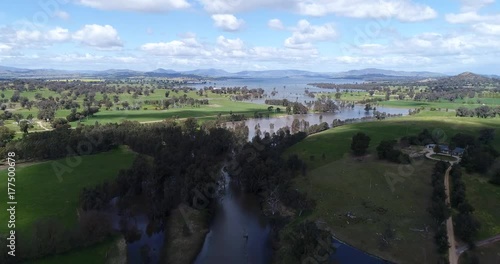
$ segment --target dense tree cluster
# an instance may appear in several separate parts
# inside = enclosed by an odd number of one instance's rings
[[[355,156],[361,156],[365,154],[366,154],[367,149],[368,149],[371,138],[367,135],[365,133],[359,132],[352,137],[351,148],[352,151]]]
[[[380,143],[377,147],[376,151],[377,149],[378,158],[380,159],[398,163],[403,164],[409,164],[410,162],[410,158],[408,154],[404,153],[399,149],[396,149],[397,141],[395,140],[384,140],[380,142]]]
[[[452,183],[451,192],[451,206],[457,210],[458,210],[458,214],[453,217],[455,233],[461,240],[469,244],[469,246],[474,247],[474,242],[480,227],[480,223],[473,214],[474,210],[473,206],[469,204],[466,198],[465,185],[462,179],[462,174],[460,165],[454,165],[450,171],[450,175]]]
[[[307,221],[294,226],[284,237],[284,242],[290,250],[290,255],[294,257],[295,263],[318,263],[317,261],[327,262],[330,255],[334,254],[333,240],[329,232],[318,228],[314,222]]]
[[[447,257],[448,250],[450,246],[448,242],[448,237],[446,225],[446,221],[450,216],[451,213],[446,202],[446,196],[444,179],[444,175],[448,167],[447,162],[440,161],[434,166],[432,174],[432,182],[433,190],[431,200],[431,204],[428,210],[432,217],[434,221],[435,234],[434,236],[435,242],[437,246],[438,252],[443,260]]]
[[[459,133],[452,138],[452,142],[454,142],[457,146],[465,148],[465,150],[460,163],[468,172],[473,172],[486,173],[491,167],[494,163],[495,159],[500,156],[500,154],[491,144],[487,144],[494,138],[494,132],[490,129],[484,129],[480,131],[480,135],[477,139],[473,136],[467,134]]]
[[[495,118],[498,114],[500,117],[500,107],[495,107],[495,108],[488,106],[481,106],[479,107],[474,109],[470,109],[465,107],[459,107],[456,111],[456,116],[461,117],[472,117],[476,116],[479,118],[489,118],[487,117]]]

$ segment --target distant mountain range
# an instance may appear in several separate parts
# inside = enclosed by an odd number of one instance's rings
[[[86,78],[118,78],[141,77],[179,77],[203,79],[206,78],[316,78],[339,79],[356,79],[368,81],[399,80],[419,80],[450,77],[444,74],[432,72],[415,72],[397,71],[372,68],[335,73],[321,72],[315,72],[299,70],[276,70],[254,71],[244,71],[233,73],[220,69],[199,69],[188,71],[179,71],[161,68],[151,71],[137,71],[126,69],[112,69],[100,71],[84,70],[77,71],[46,69],[28,69],[0,66],[0,78]],[[480,78],[499,77],[497,76],[485,76],[472,74]],[[472,73],[464,73],[462,77],[467,78]]]

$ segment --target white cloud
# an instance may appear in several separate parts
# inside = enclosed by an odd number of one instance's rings
[[[232,31],[237,31],[243,26],[244,22],[242,19],[237,19],[234,15],[228,14],[217,14],[210,16],[213,20],[216,27],[221,29],[225,31],[234,32]]]
[[[466,12],[455,14],[448,14],[445,16],[446,20],[450,23],[457,24],[463,24],[472,23],[483,22],[500,23],[500,14],[490,15],[480,15],[475,11],[469,11],[471,12]]]
[[[460,0],[460,1],[462,5],[461,10],[464,12],[475,11],[487,5],[491,4],[495,2],[495,0]]]
[[[60,27],[56,27],[56,28],[51,30],[47,32],[46,37],[48,40],[57,42],[61,42],[66,41],[71,39],[71,36],[68,29],[65,29]]]
[[[309,49],[313,47],[313,42],[331,41],[335,39],[337,35],[335,28],[332,24],[326,24],[319,26],[311,25],[308,21],[303,19],[298,22],[297,27],[293,28],[292,36],[285,40],[285,46],[289,48],[304,49]]]
[[[437,17],[436,11],[429,6],[416,3],[410,0],[340,0],[336,1],[326,0],[255,0],[251,1],[237,0],[199,0],[207,11],[213,13],[234,13],[262,8],[268,8],[286,10],[291,10],[302,15],[317,16],[324,16],[329,14],[333,14],[341,16],[357,18],[395,18],[401,21],[412,22],[427,20]]]
[[[314,16],[323,16],[332,13],[342,16],[358,18],[386,18],[393,17],[399,20],[407,22],[413,22],[427,20],[435,18],[437,14],[435,10],[428,6],[414,3],[408,0],[344,0],[340,1],[320,0],[311,0],[309,1],[299,1],[298,5],[299,11],[302,14]]]
[[[288,9],[292,5],[293,7],[295,0],[251,0],[253,1],[245,0],[198,0],[204,7],[207,12],[214,13],[235,13],[243,11],[248,11],[260,8],[279,8]]]
[[[12,48],[11,46],[1,43],[0,44],[0,52],[10,51]]]
[[[219,36],[216,41],[217,47],[215,50],[215,53],[220,56],[233,57],[243,57],[247,56],[247,52],[244,50],[245,46],[244,42],[240,39],[238,38],[234,39],[230,39],[226,38],[223,36]]]
[[[61,10],[56,10],[58,11],[54,12],[54,16],[55,16],[63,20],[68,20],[70,17],[69,13],[66,12]]]
[[[268,26],[269,28],[277,30],[283,30],[285,28],[282,22],[278,19],[271,19],[270,21],[269,19]]]
[[[483,23],[479,23],[472,26],[472,27],[476,32],[487,35],[493,35],[500,36],[500,24],[493,24]]]
[[[153,55],[172,56],[190,57],[199,56],[206,56],[210,54],[203,45],[198,42],[195,36],[191,36],[180,40],[175,40],[168,42],[146,43],[140,47],[141,50]]]
[[[231,50],[242,50],[244,47],[244,42],[240,39],[239,38],[233,39],[228,39],[223,36],[219,36],[217,39],[217,42],[218,46],[224,48],[222,49]]]
[[[95,55],[88,53],[83,54],[75,53],[72,53],[68,54],[63,54],[50,58],[51,61],[62,62],[66,62],[81,61],[79,62],[86,61],[95,61],[93,62],[100,60],[104,58],[104,56]]]
[[[77,0],[80,4],[94,8],[98,9],[107,10],[137,11],[140,12],[165,12],[180,9],[184,9],[190,7],[190,5],[187,0]]]
[[[118,32],[112,26],[108,25],[103,25],[105,26],[93,24],[89,25],[85,25],[84,27],[73,34],[72,37],[74,40],[78,41],[82,44],[88,46],[102,49],[106,49],[122,47],[123,44],[118,35]]]
[[[15,37],[14,42],[25,43],[29,43],[41,41],[43,38],[43,36],[41,32],[37,30],[33,31],[25,30],[19,30],[15,32]]]

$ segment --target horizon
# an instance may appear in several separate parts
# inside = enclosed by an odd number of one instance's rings
[[[436,72],[450,75],[468,71],[480,74],[495,75],[500,65],[495,59],[499,54],[500,38],[498,20],[500,16],[500,5],[494,0],[471,1],[457,0],[437,3],[426,0],[387,0],[384,7],[372,1],[359,0],[353,5],[342,2],[292,0],[288,1],[279,0],[250,2],[219,0],[159,0],[144,2],[135,0],[115,1],[87,0],[56,0],[35,2],[22,0],[14,3],[1,2],[0,9],[0,65],[11,67],[32,69],[34,64],[39,69],[49,69],[85,71],[90,70],[127,69],[139,71],[152,71],[159,68],[187,71],[199,69],[221,69],[230,72],[292,69],[316,72],[341,72],[356,69],[374,68],[401,71],[421,71]]]
[[[344,73],[352,71],[375,70],[387,71],[402,72],[425,72],[437,74],[442,74],[448,76],[454,76],[466,73],[470,73],[479,75],[488,76],[499,75],[495,73],[479,73],[467,70],[460,72],[442,72],[419,70],[402,70],[382,68],[354,68],[346,70],[340,71],[331,72],[321,71],[314,71],[303,69],[284,68],[263,70],[250,70],[232,71],[220,68],[196,68],[183,70],[168,68],[161,68],[142,70],[135,70],[128,68],[108,68],[100,70],[81,69],[75,70],[71,69],[51,68],[24,68],[6,65],[0,65],[0,67],[11,68],[15,68],[21,70],[51,70],[58,71],[81,72],[101,72],[114,70],[119,71],[134,71],[147,73],[148,72],[153,72],[158,70],[173,71],[178,73],[182,73],[196,71],[206,71],[210,70],[223,71],[230,74],[234,74],[242,72],[257,72],[280,71],[301,71],[314,73],[321,74],[333,74]]]

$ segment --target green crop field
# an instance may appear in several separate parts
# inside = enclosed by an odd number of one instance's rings
[[[134,154],[124,148],[120,148],[112,151],[95,155],[86,156],[82,156],[80,164],[74,167],[70,174],[62,175],[62,181],[57,177],[53,168],[54,161],[66,165],[66,159],[47,162],[24,167],[19,167],[16,173],[16,199],[17,203],[16,212],[16,229],[25,234],[29,234],[33,223],[38,219],[51,216],[56,217],[62,222],[68,226],[76,223],[77,219],[76,209],[78,205],[80,191],[83,187],[94,186],[107,180],[112,179],[117,176],[119,170],[127,168],[132,162]],[[8,222],[8,214],[0,214],[0,222]],[[7,180],[0,182],[0,189],[7,190]],[[4,234],[7,232],[7,225],[0,225],[0,232]],[[7,195],[0,196],[0,203],[5,204],[7,201]],[[0,173],[5,176],[8,172],[3,169]]]

